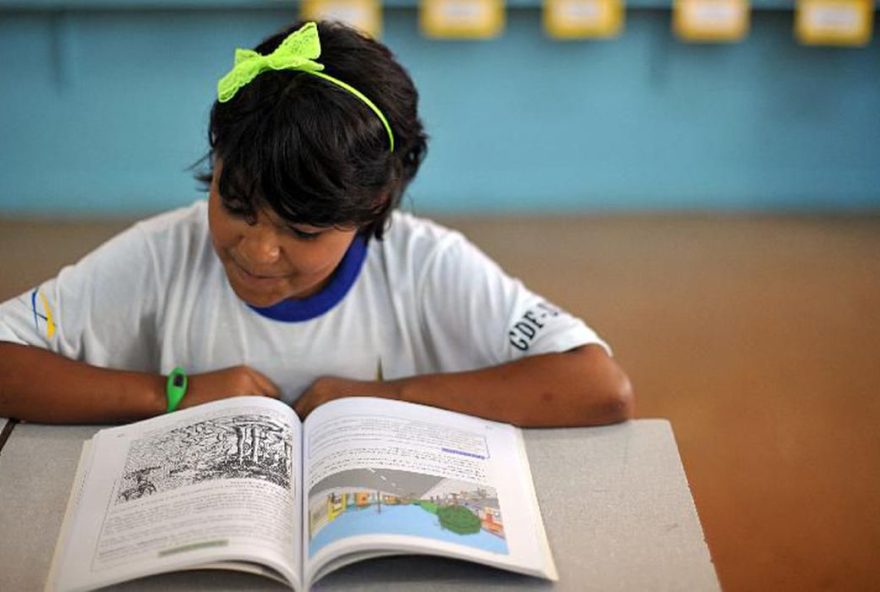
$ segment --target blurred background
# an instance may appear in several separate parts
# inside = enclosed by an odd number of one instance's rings
[[[305,4],[275,0],[0,0],[0,255],[0,299],[8,299],[51,275],[139,217],[202,199],[188,168],[207,152],[206,125],[218,78],[230,68],[234,47],[251,47],[301,14],[343,17],[379,36],[407,67],[420,90],[423,119],[431,138],[428,157],[404,207],[459,229],[536,291],[584,318],[608,340],[636,386],[639,416],[670,418],[722,587],[726,590],[880,590],[880,144],[880,42],[873,32],[874,0],[630,0],[443,0],[305,0]]]

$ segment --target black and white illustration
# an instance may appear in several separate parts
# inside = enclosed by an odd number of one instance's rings
[[[292,487],[292,436],[290,428],[272,416],[259,414],[240,414],[213,418],[197,423],[150,435],[133,443],[129,451],[122,479],[116,498],[116,503],[122,503],[185,486],[220,479],[248,478],[269,482],[286,489]]]

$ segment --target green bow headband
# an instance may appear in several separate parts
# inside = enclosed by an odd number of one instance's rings
[[[268,70],[296,70],[322,78],[344,89],[362,101],[378,116],[386,130],[390,145],[390,151],[394,151],[394,137],[390,126],[386,118],[376,105],[367,97],[356,89],[344,82],[322,72],[324,66],[314,60],[320,56],[321,50],[316,22],[308,22],[298,30],[292,33],[271,53],[265,56],[248,49],[236,49],[233,69],[218,81],[218,102],[225,103],[232,99],[239,90],[248,84],[258,75]]]

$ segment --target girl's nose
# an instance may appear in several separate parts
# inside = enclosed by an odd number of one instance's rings
[[[245,256],[250,263],[257,264],[270,264],[276,262],[280,256],[280,248],[276,234],[272,229],[261,223],[257,223],[247,229],[243,235],[239,245],[240,252]]]

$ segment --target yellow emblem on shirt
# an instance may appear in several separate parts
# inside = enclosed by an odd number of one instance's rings
[[[52,309],[46,296],[36,288],[31,295],[31,302],[35,326],[39,331],[41,319],[45,329],[45,333],[47,338],[51,339],[55,335],[56,326],[53,315]],[[38,296],[40,305],[41,310],[38,310]]]

